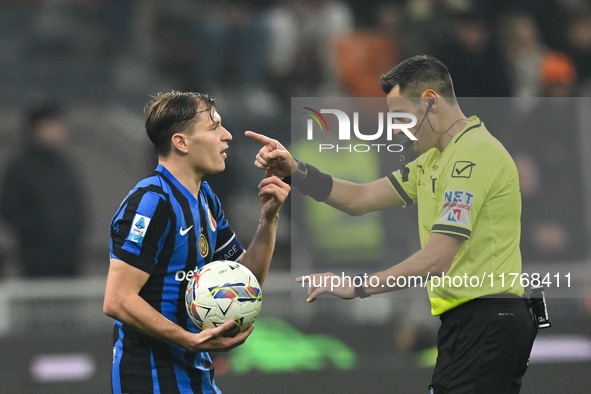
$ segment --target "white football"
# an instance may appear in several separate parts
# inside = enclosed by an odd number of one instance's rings
[[[244,331],[253,324],[260,312],[262,304],[262,292],[257,279],[248,268],[236,262],[223,260],[208,263],[196,272],[188,284],[185,297],[185,303],[188,314],[193,323],[201,330],[212,327],[216,327],[231,319],[236,322],[235,335]]]

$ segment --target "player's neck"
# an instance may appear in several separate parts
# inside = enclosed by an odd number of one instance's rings
[[[165,167],[191,194],[197,198],[199,193],[200,188],[203,175],[195,173],[194,169],[190,167],[186,161],[178,160],[170,160],[166,158],[160,158],[158,163]]]

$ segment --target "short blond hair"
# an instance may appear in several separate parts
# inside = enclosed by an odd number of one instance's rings
[[[151,102],[147,104],[147,114],[145,124],[146,131],[155,148],[156,154],[160,157],[166,157],[170,154],[171,148],[171,139],[173,135],[179,132],[185,132],[192,123],[204,112],[211,114],[212,110],[215,106],[215,99],[205,94],[193,92],[186,92],[173,91],[166,93],[158,93]]]

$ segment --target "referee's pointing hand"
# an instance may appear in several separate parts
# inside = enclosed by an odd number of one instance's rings
[[[292,175],[292,169],[296,169],[297,165],[288,150],[279,142],[264,135],[250,131],[246,131],[245,136],[253,139],[264,145],[256,156],[254,163],[256,167],[266,170],[279,177],[286,177]]]

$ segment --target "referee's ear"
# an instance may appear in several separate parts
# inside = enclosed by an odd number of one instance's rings
[[[177,150],[180,152],[185,154],[188,153],[189,148],[189,144],[187,136],[183,133],[175,133],[171,138],[171,140],[172,148]]]

